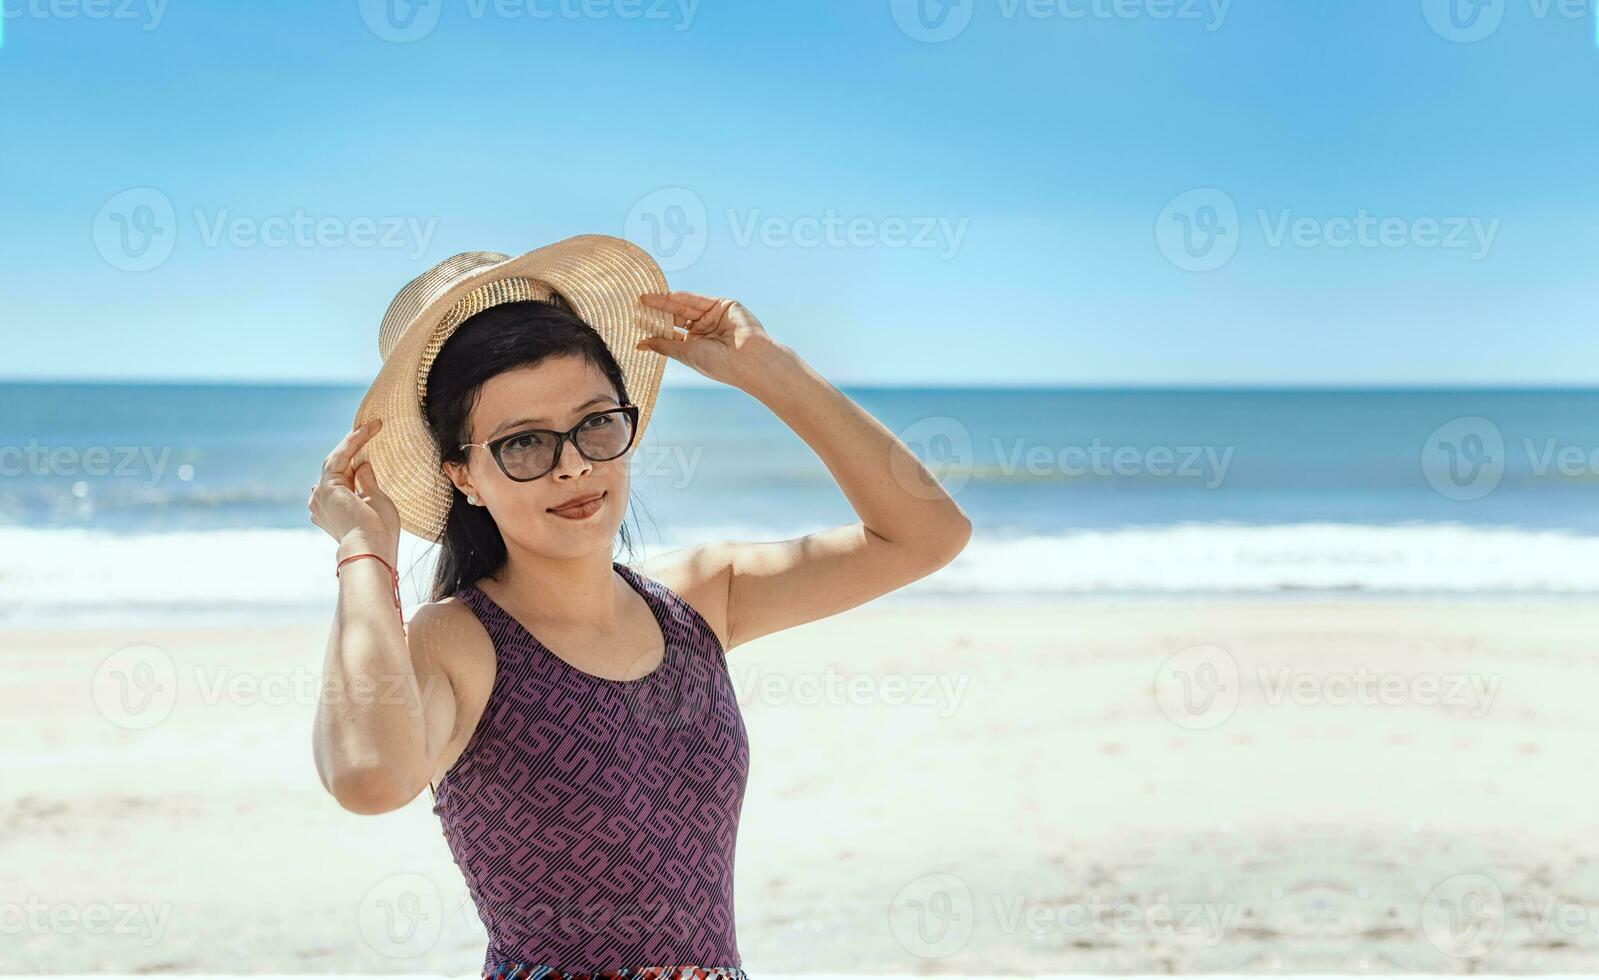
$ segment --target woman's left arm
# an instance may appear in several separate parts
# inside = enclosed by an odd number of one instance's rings
[[[954,558],[970,540],[971,522],[917,457],[889,429],[818,374],[790,348],[773,340],[749,311],[736,301],[677,292],[645,295],[644,305],[672,312],[684,335],[646,339],[639,347],[658,351],[690,365],[707,377],[738,387],[764,404],[816,452],[861,520],[779,542],[714,542],[693,550],[695,575],[725,577],[727,649],[766,634],[842,612],[931,574]]]

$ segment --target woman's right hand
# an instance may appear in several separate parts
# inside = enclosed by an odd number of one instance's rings
[[[308,505],[312,521],[341,543],[352,534],[356,534],[369,546],[387,547],[390,557],[397,553],[401,527],[399,514],[393,502],[379,487],[370,463],[365,461],[357,468],[352,466],[353,458],[365,443],[381,429],[382,419],[371,420],[347,434],[325,459],[320,480],[313,489]]]

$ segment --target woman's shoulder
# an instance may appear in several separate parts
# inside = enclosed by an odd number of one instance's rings
[[[471,633],[470,626],[476,624],[481,627],[481,623],[472,604],[463,594],[464,590],[453,595],[418,605],[405,625],[409,636],[414,630],[430,636],[437,633]]]
[[[415,661],[428,664],[441,671],[456,688],[476,686],[472,682],[486,675],[492,677],[495,661],[493,641],[472,605],[460,593],[417,606],[406,626],[407,642]]]

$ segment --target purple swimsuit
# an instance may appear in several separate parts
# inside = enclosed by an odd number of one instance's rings
[[[629,682],[598,678],[562,661],[474,585],[457,593],[484,625],[494,643],[498,668],[483,716],[459,760],[439,783],[433,808],[490,938],[483,972],[588,971],[655,966],[741,967],[734,928],[733,879],[737,826],[748,773],[748,741],[721,644],[699,613],[668,587],[615,561],[613,567],[649,603],[665,639],[664,659],[654,672]]]

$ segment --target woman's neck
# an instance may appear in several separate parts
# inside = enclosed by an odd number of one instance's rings
[[[508,555],[506,564],[488,580],[515,610],[531,619],[556,626],[604,631],[617,628],[622,607],[611,557],[606,553],[598,552],[569,559],[552,559],[547,556],[518,551],[507,541]]]

